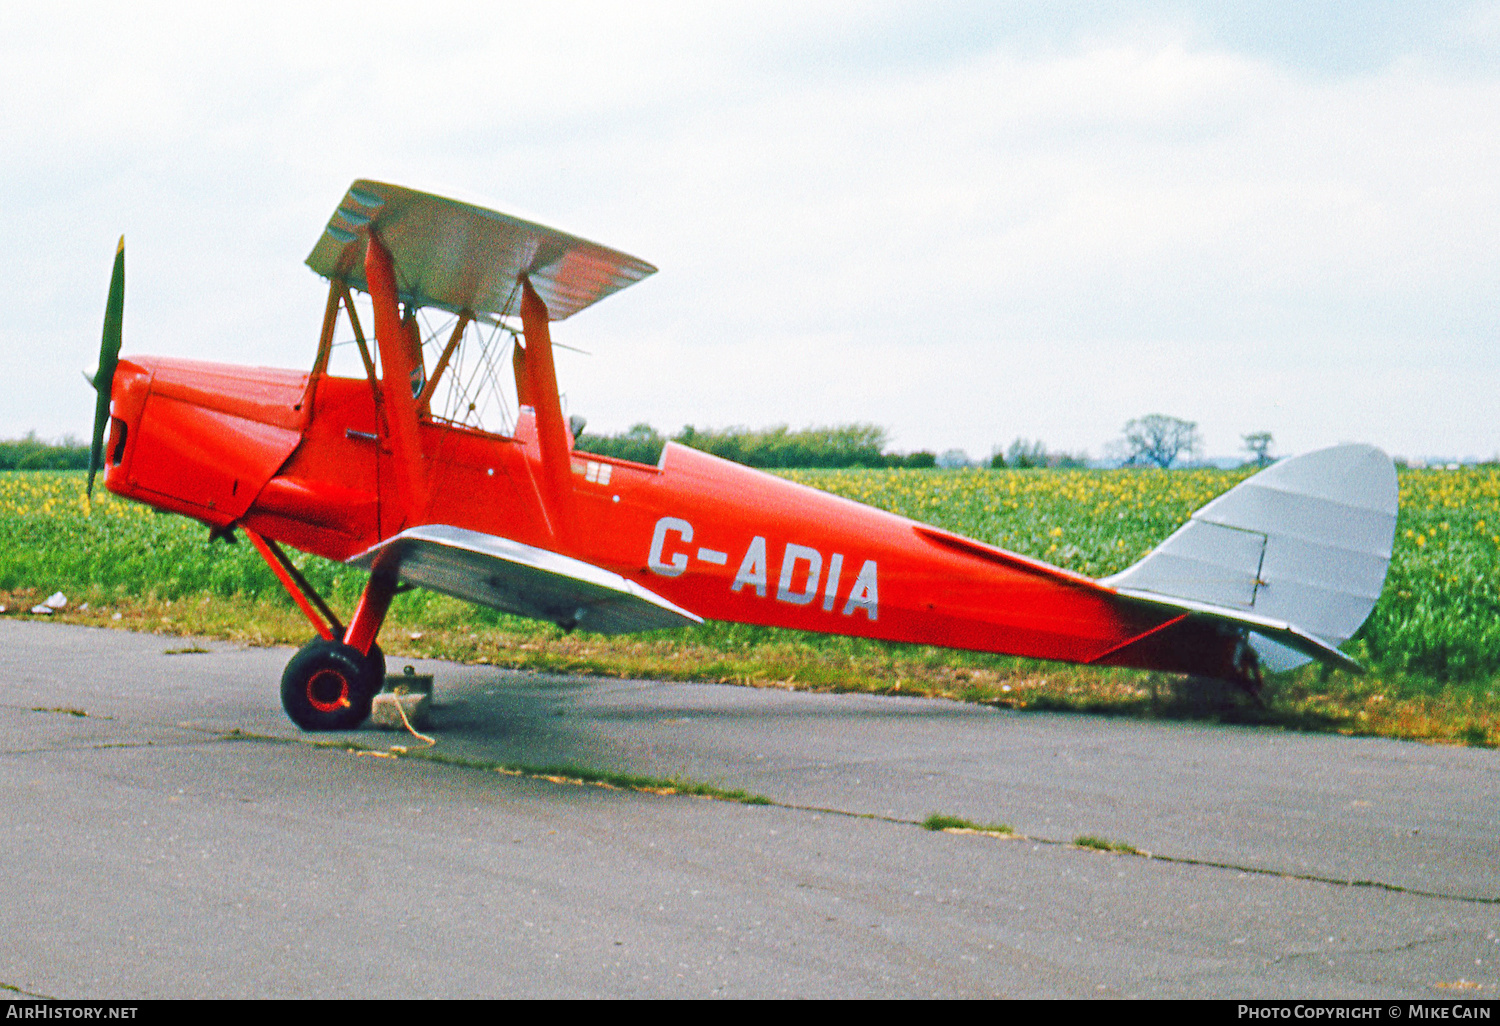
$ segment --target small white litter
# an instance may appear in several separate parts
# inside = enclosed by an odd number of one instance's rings
[[[43,604],[55,610],[63,609],[68,605],[68,599],[64,593],[59,591],[54,593],[45,600]]]
[[[52,607],[44,604],[32,607],[30,611],[32,614],[51,615],[54,611]]]

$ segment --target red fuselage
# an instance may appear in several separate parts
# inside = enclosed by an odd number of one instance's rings
[[[617,573],[705,618],[1080,662],[1226,675],[1234,639],[1177,614],[1125,598],[1087,578],[671,443],[657,468],[580,452],[569,453],[570,484],[548,474],[534,411],[524,406],[513,437],[488,433],[422,415],[416,417],[416,471],[400,459],[371,380],[161,358],[122,359],[114,379],[106,486],[116,494],[201,520],[218,530],[237,526],[332,560],[345,561],[406,528],[424,524],[452,525],[568,555]],[[557,489],[567,489],[569,525],[556,524]]]

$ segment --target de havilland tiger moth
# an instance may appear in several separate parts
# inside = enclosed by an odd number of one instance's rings
[[[124,243],[116,253],[100,356],[89,490],[98,470],[111,493],[206,523],[213,538],[240,532],[256,547],[318,634],[287,664],[280,691],[287,715],[304,730],[354,729],[365,720],[386,673],[378,635],[397,589],[418,586],[518,615],[602,633],[654,630],[714,619],[1074,662],[1210,676],[1256,687],[1262,674],[1315,659],[1354,671],[1359,665],[1338,649],[1366,620],[1383,587],[1394,537],[1398,490],[1391,460],[1371,445],[1343,445],[1280,461],[1210,502],[1143,560],[1110,578],[1095,579],[668,442],[655,467],[578,451],[560,399],[550,326],[656,271],[644,261],[587,240],[484,208],[380,182],[359,180],[348,189],[306,261],[330,285],[311,369],[290,371],[140,355],[121,359]],[[299,573],[284,546],[368,570],[362,593],[345,623]],[[334,351],[359,355],[354,374],[340,375],[330,365]],[[446,318],[424,336],[423,319]]]

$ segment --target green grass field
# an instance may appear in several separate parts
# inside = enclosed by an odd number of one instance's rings
[[[399,597],[381,641],[389,653],[433,656],[541,669],[824,689],[929,694],[1022,708],[1235,721],[1494,745],[1500,735],[1500,468],[1402,472],[1401,513],[1388,585],[1370,620],[1347,648],[1373,670],[1358,679],[1312,667],[1274,679],[1262,705],[1213,684],[1131,671],[1105,670],[727,624],[624,638],[572,634],[416,591]],[[0,472],[0,602],[14,615],[59,589],[72,601],[62,619],[184,634],[196,633],[258,643],[300,643],[311,633],[250,545],[208,544],[204,526],[97,493],[90,512],[79,472]],[[831,470],[783,472],[790,478],[1092,575],[1114,573],[1149,551],[1196,508],[1244,477],[1236,471],[1040,471]],[[365,575],[312,557],[298,557],[305,574],[337,607],[350,608]]]

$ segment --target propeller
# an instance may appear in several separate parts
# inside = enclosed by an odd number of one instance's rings
[[[117,247],[106,308],[98,368],[90,382],[97,393],[88,482],[86,492],[90,499],[96,472],[104,467],[103,451],[105,430],[108,425],[113,381],[122,342],[122,329],[124,274],[124,239],[122,234]]]

